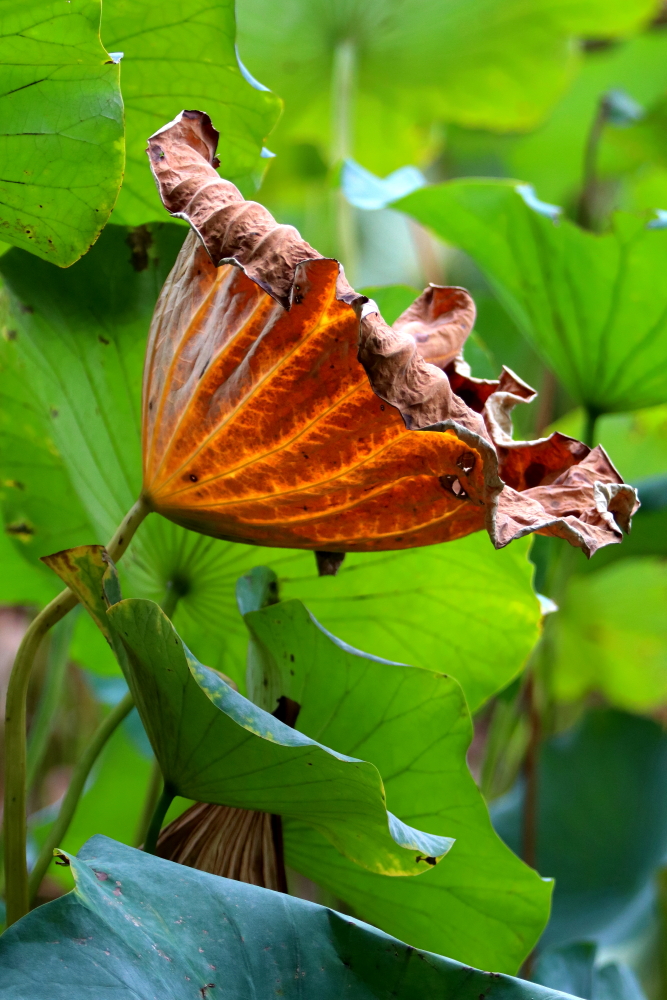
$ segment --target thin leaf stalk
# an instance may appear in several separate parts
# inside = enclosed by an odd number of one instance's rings
[[[156,854],[157,844],[162,825],[168,810],[175,796],[176,792],[172,785],[165,781],[161,795],[156,805],[147,833],[143,849],[145,853]]]
[[[331,126],[331,149],[330,154],[332,164],[339,166],[352,155],[353,143],[354,103],[356,84],[356,46],[350,38],[339,43],[335,48],[332,67],[331,94],[332,119]],[[338,244],[348,280],[354,284],[358,258],[355,219],[354,210],[339,187],[336,192],[336,219]]]
[[[28,793],[33,788],[42,765],[52,730],[54,717],[60,704],[67,669],[69,649],[76,617],[76,608],[74,612],[61,621],[53,630],[50,642],[45,681],[34,720],[31,724],[27,747],[27,785]]]
[[[36,654],[45,635],[78,604],[78,597],[67,587],[35,617],[27,629],[16,655],[7,690],[5,724],[5,759],[6,763],[4,813],[6,905],[8,926],[26,914],[29,908],[29,887],[26,857],[27,819],[27,761],[26,708],[28,688]],[[121,558],[131,541],[137,529],[151,509],[142,495],[126,515],[106,548],[114,562]]]
[[[89,775],[101,752],[111,736],[133,708],[133,696],[128,692],[99,725],[88,744],[77,764],[57,817],[40,852],[29,878],[29,901],[33,902],[43,878],[52,859],[54,850],[66,834],[74,815]]]

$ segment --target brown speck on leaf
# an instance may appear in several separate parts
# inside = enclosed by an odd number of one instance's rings
[[[150,261],[149,252],[153,244],[153,236],[149,226],[144,224],[131,229],[126,239],[126,243],[130,248],[131,252],[130,263],[135,271],[140,272],[147,269]]]

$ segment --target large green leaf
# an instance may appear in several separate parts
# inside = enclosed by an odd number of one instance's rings
[[[506,308],[560,378],[574,398],[596,413],[638,409],[667,401],[667,294],[662,279],[667,261],[667,231],[647,228],[644,220],[622,213],[615,214],[613,231],[602,236],[584,230],[563,218],[558,225],[524,201],[514,181],[462,181],[421,189],[399,202],[398,206],[471,255],[486,274]]]
[[[111,213],[122,180],[124,159],[123,108],[119,84],[119,68],[104,49],[99,37],[100,0],[33,0],[28,4],[3,0],[0,4],[0,111],[3,124],[0,139],[0,238],[64,267],[76,261],[96,239]]]
[[[142,257],[130,230],[110,225],[87,257],[65,273],[17,250],[0,257],[0,267],[13,298],[11,340],[0,341],[2,371],[0,477],[6,526],[28,525],[31,532],[13,535],[17,548],[31,559],[78,544],[107,541],[139,493],[141,482],[139,416],[144,344],[154,300],[181,240],[181,229],[168,224],[151,228]],[[438,546],[405,552],[348,556],[337,577],[317,578],[313,554],[235,545],[203,538],[152,515],[143,525],[122,564],[125,594],[162,601],[171,586],[182,596],[174,619],[184,640],[205,662],[224,671],[242,685],[247,633],[235,609],[234,582],[254,565],[269,563],[278,573],[283,597],[305,597],[320,620],[348,642],[386,657],[452,673],[463,683],[472,708],[503,686],[520,670],[538,634],[539,608],[531,589],[527,539],[497,553],[483,534]],[[93,635],[90,654],[78,644],[78,656],[88,667],[97,668],[96,640],[105,671],[114,670],[102,641]],[[89,628],[82,617],[76,635]]]
[[[152,1000],[157,996],[183,1000],[220,995],[236,1000],[250,996],[280,996],[288,1000],[339,1000],[342,995],[354,1000],[420,1000],[442,995],[467,1000],[554,1000],[564,995],[529,982],[473,969],[446,958],[418,951],[366,924],[310,902],[197,871],[128,848],[104,837],[93,837],[76,857],[65,855],[75,879],[75,891],[32,912],[7,931],[0,941],[1,997],[5,1000],[33,1000],[47,989],[50,1000],[83,1000],[92,994]]]
[[[548,945],[583,939],[608,944],[626,939],[654,907],[654,875],[664,858],[667,845],[667,797],[663,788],[667,761],[667,738],[662,727],[655,722],[608,709],[591,711],[571,729],[548,740],[542,747],[539,770],[537,861],[539,873],[555,878],[552,916],[541,943]],[[493,825],[514,850],[520,849],[523,796],[520,785],[492,806]]]
[[[234,691],[215,671],[201,664],[183,645],[168,619],[153,602],[131,599],[112,606],[108,613],[114,634],[127,653],[128,683],[166,782],[181,796],[201,801],[268,812],[303,822],[323,834],[327,840],[354,862],[382,875],[415,875],[429,868],[451,848],[452,839],[425,833],[407,826],[386,810],[381,776],[374,765],[329,749],[294,730]]]
[[[184,109],[204,108],[223,138],[218,153],[222,175],[238,183],[258,171],[263,143],[276,122],[280,108],[280,101],[262,85],[248,83],[239,67],[235,51],[234,0],[219,0],[214,5],[202,0],[162,0],[157,4],[148,0],[105,0],[102,31],[105,44],[110,50],[122,52],[122,88],[125,107],[127,162],[125,176],[114,218],[117,222],[132,225],[164,220],[165,213],[148,166],[146,152],[147,138]]]
[[[300,139],[330,146],[332,76],[337,52],[345,42],[358,88],[353,98],[353,156],[376,173],[386,173],[429,148],[428,128],[434,119],[499,130],[530,128],[535,125],[569,82],[579,60],[572,36],[614,37],[634,30],[656,9],[653,0],[592,0],[575,4],[561,0],[539,0],[528,5],[518,0],[447,0],[436,5],[424,0],[407,4],[391,0],[378,0],[332,5],[324,0],[243,0],[237,6],[240,52],[252,71],[271,86],[287,101],[282,132]]]
[[[286,861],[352,905],[360,916],[422,948],[447,952],[463,962],[514,972],[538,939],[548,917],[551,887],[505,848],[493,832],[484,801],[466,766],[466,754],[472,735],[471,720],[459,685],[446,675],[389,662],[359,653],[323,630],[298,601],[288,601],[244,616],[254,638],[249,685],[252,696],[270,710],[282,695],[301,705],[295,726],[310,737],[371,760],[381,771],[390,807],[414,823],[442,833],[456,832],[457,842],[443,863],[418,879],[385,879],[354,866],[329,846],[321,835],[290,819],[284,826]]]

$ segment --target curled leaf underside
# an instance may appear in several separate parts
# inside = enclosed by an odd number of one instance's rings
[[[464,289],[430,286],[390,328],[372,303],[349,286],[339,262],[321,257],[291,226],[279,225],[262,205],[248,201],[215,171],[218,134],[204,113],[187,110],[149,139],[149,159],[165,207],[193,227],[157,303],[148,345],[143,392],[144,493],[155,510],[185,527],[228,540],[332,552],[400,549],[446,541],[486,528],[497,548],[529,532],[563,536],[590,555],[599,547],[619,540],[637,506],[635,490],[624,484],[605,453],[559,433],[535,441],[515,442],[511,435],[511,409],[533,399],[536,393],[507,368],[497,381],[473,379],[460,353],[476,318],[473,301]]]

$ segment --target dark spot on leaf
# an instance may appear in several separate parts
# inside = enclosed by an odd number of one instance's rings
[[[295,660],[294,654],[290,654],[290,661],[292,662],[296,661]]]
[[[194,474],[190,474],[189,478],[192,482],[196,482],[198,481],[198,477]]]
[[[109,875],[106,873],[101,871],[95,870],[94,869],[94,873],[97,879],[101,881],[105,881],[109,879]]]
[[[136,227],[130,231],[126,239],[126,243],[130,247],[131,251],[130,263],[135,271],[140,272],[146,270],[149,265],[149,251],[153,244],[153,236],[149,226],[144,224]]]
[[[17,334],[16,330],[11,329],[6,331],[6,338],[8,341],[12,341],[16,340],[17,336]]]
[[[110,341],[104,337],[100,335],[98,337],[98,341],[103,344],[105,345],[109,345]]]
[[[34,307],[31,305],[24,303],[22,303],[20,307],[23,313],[31,314],[34,313]]]
[[[28,541],[31,537],[35,535],[35,529],[29,522],[22,520],[6,525],[5,530],[6,533],[23,541]]]
[[[55,419],[59,416],[59,411],[53,407],[50,411],[50,413],[51,417]]]
[[[380,410],[383,411],[385,410],[385,408],[384,404],[381,404],[380,406]]]
[[[433,857],[424,856],[418,855],[416,859],[417,863],[424,862],[434,867],[437,863],[437,860]]]
[[[528,489],[536,487],[542,483],[546,472],[546,468],[543,464],[536,462],[532,462],[526,469],[524,475],[525,484]]]

